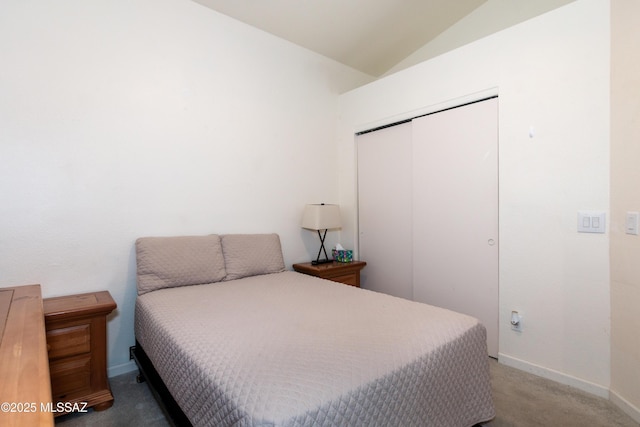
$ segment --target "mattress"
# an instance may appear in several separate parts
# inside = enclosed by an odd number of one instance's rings
[[[495,417],[490,387],[485,328],[474,318],[451,311],[288,271],[210,284],[161,289],[138,296],[136,303],[135,335],[174,398],[195,426],[305,426],[309,425],[400,426],[471,426]]]

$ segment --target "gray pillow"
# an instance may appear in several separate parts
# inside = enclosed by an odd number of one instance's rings
[[[138,295],[162,288],[211,283],[222,281],[226,275],[225,264],[221,245],[220,236],[216,235],[202,236],[148,237],[137,239],[136,244],[137,278],[137,285]]]
[[[276,234],[230,234],[221,236],[222,246],[225,262],[225,266],[227,274],[224,280],[232,280],[250,276],[282,272],[285,268],[279,236]]]

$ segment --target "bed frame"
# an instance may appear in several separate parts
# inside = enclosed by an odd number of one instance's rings
[[[135,346],[133,350],[133,358],[140,372],[136,379],[138,383],[146,382],[168,421],[174,427],[193,427],[190,421],[179,406],[169,391],[139,342],[136,340]]]

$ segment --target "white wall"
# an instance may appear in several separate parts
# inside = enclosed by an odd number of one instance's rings
[[[109,323],[109,367],[112,375],[131,368],[127,348],[133,344],[133,309],[135,297],[134,241],[139,236],[248,232],[277,232],[281,236],[286,265],[314,258],[319,245],[318,237],[298,226],[304,203],[338,202],[337,152],[335,146],[337,94],[370,78],[346,67],[185,0],[38,1],[4,0],[0,5],[0,241],[0,287],[40,282],[45,297],[108,289],[119,306]]]
[[[343,229],[343,239],[348,245],[356,242],[355,171],[354,132],[490,94],[499,94],[500,361],[603,395],[608,395],[610,352],[608,234],[577,234],[576,229],[577,211],[581,209],[609,210],[609,1],[580,0],[568,5],[342,95],[339,141],[341,153],[341,203],[349,214],[348,229]],[[509,328],[508,318],[512,308],[522,312],[524,332],[520,335]],[[530,125],[535,127],[535,138],[529,138]]]

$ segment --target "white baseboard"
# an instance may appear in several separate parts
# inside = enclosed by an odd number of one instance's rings
[[[562,384],[570,386],[583,391],[606,399],[610,398],[609,388],[577,378],[567,374],[537,365],[509,356],[499,353],[498,358],[499,363],[551,380]]]
[[[619,395],[614,391],[610,390],[610,401],[618,407],[635,421],[640,424],[640,408],[635,406]]]
[[[107,371],[107,375],[109,378],[137,370],[137,366],[133,360],[129,361],[129,362],[119,365],[108,367]]]

